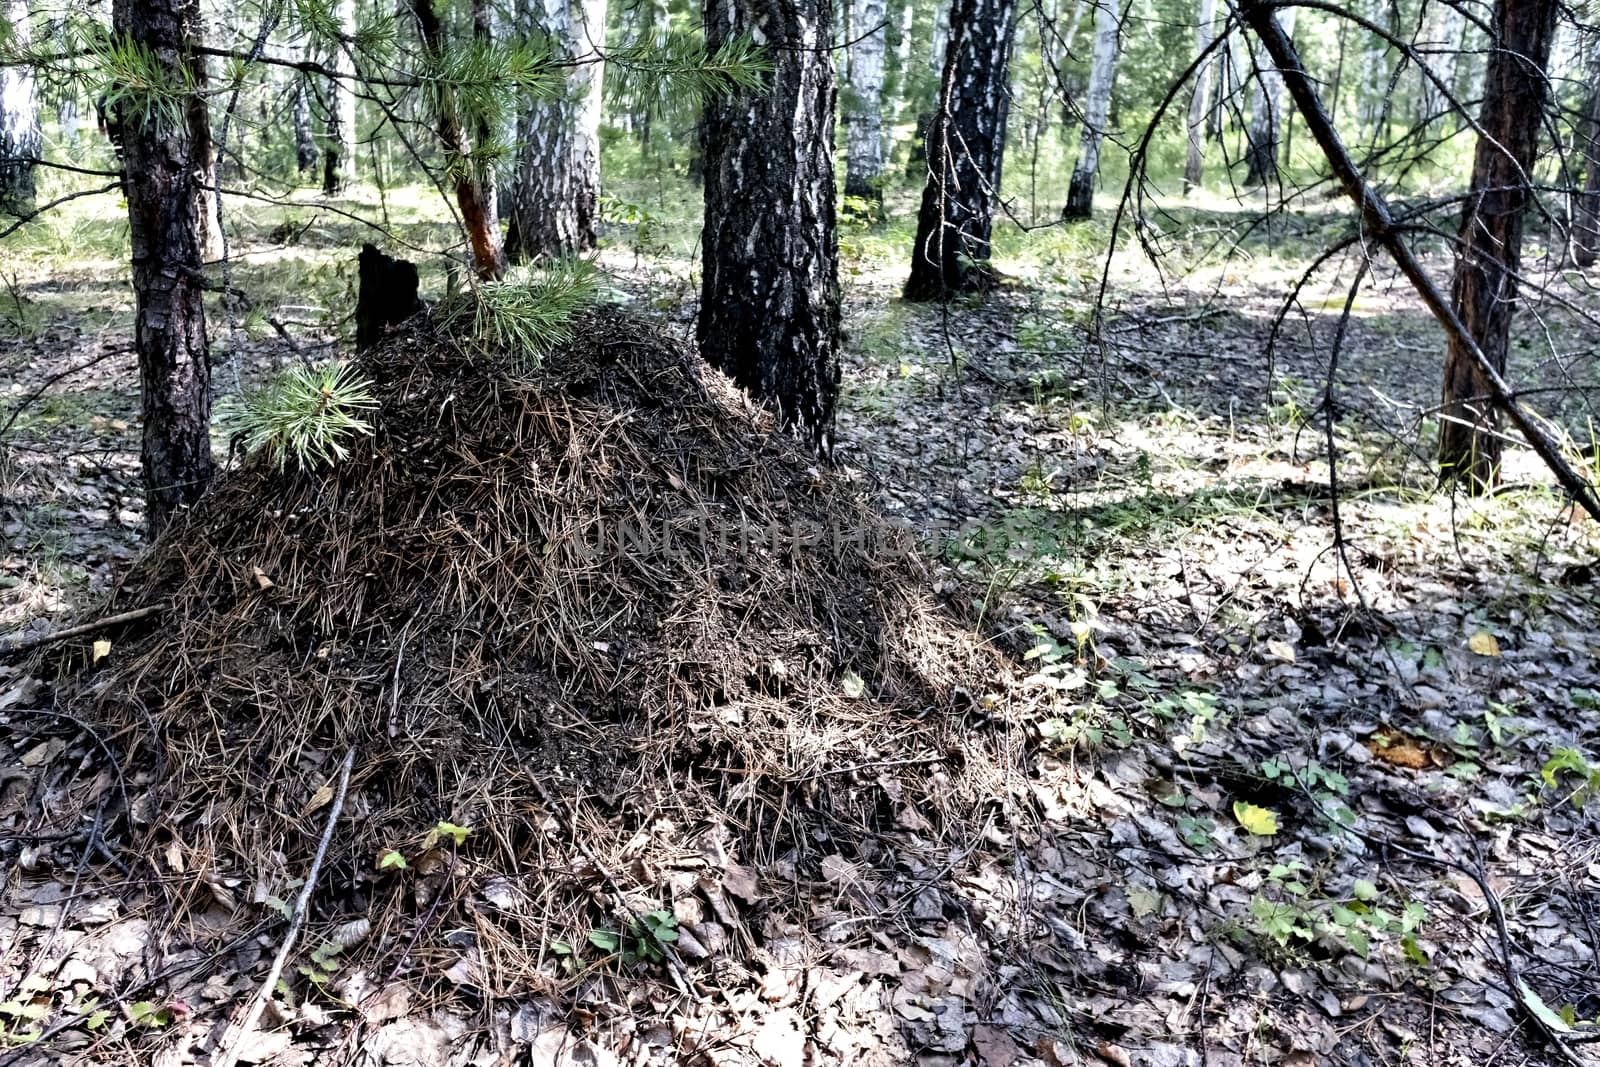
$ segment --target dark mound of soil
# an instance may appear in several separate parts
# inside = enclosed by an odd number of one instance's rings
[[[996,795],[984,708],[1004,673],[989,652],[934,602],[908,541],[682,344],[618,313],[596,313],[537,371],[524,377],[424,324],[362,357],[380,399],[374,433],[335,469],[310,473],[254,461],[230,476],[157,543],[123,586],[116,607],[166,603],[158,626],[121,640],[85,686],[62,697],[75,714],[113,728],[133,765],[158,768],[130,814],[146,857],[183,875],[171,913],[231,929],[264,913],[238,897],[281,897],[310,864],[342,754],[355,749],[355,771],[318,897],[317,923],[370,919],[372,932],[358,951],[427,975],[469,955],[478,987],[496,995],[547,983],[560,973],[542,949],[629,909],[670,902],[675,871],[755,862],[809,878],[826,855],[871,860],[875,830],[908,813],[935,843]],[[440,819],[472,829],[458,848],[431,830]],[[438,931],[475,928],[469,951]]]

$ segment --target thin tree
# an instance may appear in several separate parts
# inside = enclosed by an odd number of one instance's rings
[[[1199,188],[1203,178],[1205,122],[1209,107],[1209,92],[1211,87],[1210,64],[1215,61],[1214,56],[1195,72],[1187,119],[1187,149],[1182,191],[1187,195]],[[1204,55],[1211,46],[1214,30],[1216,0],[1200,0],[1196,29],[1196,55]]]
[[[0,214],[23,216],[33,212],[36,190],[35,163],[43,150],[35,79],[31,69],[24,65],[0,66]],[[4,0],[3,7],[8,28],[0,28],[0,48],[22,50],[29,45],[28,13],[26,0]]]
[[[883,162],[882,111],[887,43],[887,26],[884,0],[854,0],[851,10],[851,42],[848,50],[847,137],[845,195],[881,203]]]
[[[572,255],[596,248],[598,236],[600,185],[601,66],[596,47],[604,43],[606,0],[519,0],[516,17],[520,29],[545,36],[557,61],[576,65],[560,97],[521,108],[516,134],[520,147],[508,203],[507,255],[516,261]]]
[[[1525,216],[1534,195],[1531,178],[1542,124],[1531,118],[1542,114],[1549,97],[1547,68],[1560,5],[1556,0],[1496,0],[1491,19],[1493,34],[1470,190],[1463,212],[1452,291],[1453,309],[1498,375],[1505,373],[1517,296]],[[1497,409],[1490,401],[1494,386],[1461,338],[1452,336],[1446,357],[1440,435],[1441,475],[1473,491],[1486,491],[1497,482],[1501,451]]]
[[[1264,59],[1258,68],[1251,118],[1247,131],[1247,145],[1245,156],[1247,171],[1245,182],[1247,186],[1264,185],[1278,180],[1279,150],[1285,120],[1283,95],[1284,91],[1283,77],[1269,59]],[[1293,38],[1296,8],[1289,7],[1282,10],[1279,21],[1284,33]]]
[[[1067,199],[1061,215],[1065,220],[1081,220],[1091,217],[1093,197],[1098,178],[1101,144],[1108,125],[1117,65],[1120,53],[1121,19],[1114,0],[1096,0],[1094,41],[1089,85],[1087,90],[1083,126],[1080,133],[1080,152],[1072,174]]]
[[[989,266],[993,203],[1000,191],[1010,93],[1007,72],[1017,9],[1016,0],[954,0],[950,13],[948,41],[940,85],[939,103],[928,132],[926,152],[928,175],[921,202],[910,275],[903,292],[907,300],[943,300],[953,293],[991,288],[994,278]]]
[[[335,76],[330,78],[326,87],[327,99],[325,135],[323,146],[323,193],[329,197],[343,192],[353,176],[355,163],[356,99],[351,83],[352,65],[349,48],[356,29],[354,0],[335,0],[331,13],[337,22],[338,36],[332,43],[328,66]]]
[[[1588,65],[1590,88],[1580,135],[1586,172],[1583,189],[1575,195],[1572,230],[1572,259],[1577,266],[1588,268],[1600,260],[1600,35],[1589,42],[1590,54]]]
[[[112,7],[113,34],[126,41],[149,77],[148,86],[183,87],[175,94],[154,88],[113,85],[107,102],[114,138],[119,145],[128,215],[136,309],[135,342],[140,368],[142,419],[142,462],[146,491],[146,524],[151,534],[159,533],[177,510],[203,494],[214,472],[210,447],[210,374],[204,312],[201,238],[205,225],[200,184],[210,153],[204,66],[195,53],[200,24],[199,0],[115,0]]]
[[[704,109],[703,142],[704,177],[703,282],[697,334],[702,353],[815,448],[825,448],[830,436],[839,381],[840,302],[833,157],[835,102],[831,51],[834,14],[831,0],[708,0],[703,11],[706,44],[714,49],[758,31],[774,64],[765,92],[709,99]]]

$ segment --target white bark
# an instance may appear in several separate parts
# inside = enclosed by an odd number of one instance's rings
[[[35,207],[35,165],[32,161],[40,156],[42,145],[35,80],[32,71],[24,66],[0,67],[0,216],[29,214]],[[17,46],[25,46],[28,40],[27,6],[25,0],[4,0],[3,7],[6,19],[15,30]]]
[[[600,185],[601,63],[593,62],[605,41],[605,0],[526,0],[517,11],[524,28],[547,34],[559,60],[579,63],[570,70],[565,94],[559,99],[528,104],[519,123],[520,148],[510,201],[508,252],[515,259],[570,255],[594,248],[597,242]]]
[[[1431,23],[1424,45],[1427,50],[1424,55],[1427,70],[1421,73],[1421,119],[1438,119],[1450,105],[1450,97],[1460,98],[1455,86],[1458,62],[1467,24],[1465,16],[1460,10],[1448,5],[1436,5],[1432,8]]]
[[[1208,59],[1195,73],[1187,120],[1187,153],[1183,184],[1185,195],[1200,187],[1203,173],[1205,124],[1209,108],[1210,68],[1214,60]],[[1200,0],[1196,29],[1196,55],[1203,54],[1211,46],[1214,34],[1215,0]]]
[[[881,202],[881,180],[884,156],[881,113],[885,71],[886,33],[884,0],[854,0],[851,10],[851,43],[848,56],[849,113],[847,119],[847,158],[845,194]]]
[[[1084,124],[1080,134],[1080,153],[1073,172],[1064,216],[1070,218],[1088,218],[1092,210],[1092,198],[1098,174],[1101,143],[1106,132],[1120,50],[1120,14],[1114,0],[1095,0],[1094,44],[1091,61],[1091,71],[1084,112]]]

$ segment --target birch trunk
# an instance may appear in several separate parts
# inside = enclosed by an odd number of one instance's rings
[[[1208,61],[1195,72],[1187,119],[1187,151],[1182,190],[1187,195],[1200,187],[1203,175],[1205,122],[1209,109],[1210,67],[1212,61]],[[1214,31],[1215,0],[1200,0],[1196,32],[1197,55],[1203,54],[1211,45]]]
[[[1095,12],[1095,34],[1083,127],[1080,133],[1080,153],[1071,178],[1067,200],[1062,213],[1064,220],[1085,219],[1091,217],[1093,195],[1097,181],[1101,143],[1106,131],[1114,86],[1117,61],[1120,53],[1120,19],[1115,0],[1097,0]]]
[[[1279,150],[1285,118],[1283,78],[1269,58],[1263,54],[1257,76],[1250,123],[1247,135],[1246,162],[1247,166],[1246,186],[1264,185],[1276,181],[1279,175]],[[1279,22],[1286,36],[1293,38],[1296,9],[1291,7],[1281,10]]]
[[[940,106],[932,121],[925,150],[929,174],[922,198],[910,276],[903,295],[910,300],[946,299],[951,293],[992,287],[993,276],[989,266],[993,202],[1000,192],[1009,102],[1007,71],[1017,9],[1017,0],[955,0],[950,15],[949,38],[941,80]]]
[[[337,195],[347,188],[355,172],[356,99],[349,81],[352,70],[348,41],[354,36],[356,28],[354,0],[336,0],[335,11],[343,40],[334,44],[327,66],[341,76],[330,78],[326,87],[328,109],[325,140],[323,146],[324,160],[323,193],[328,196]]]
[[[702,234],[703,282],[697,337],[703,354],[760,402],[776,409],[781,423],[821,450],[829,444],[839,383],[840,300],[834,173],[835,94],[831,53],[834,11],[830,0],[707,0],[703,14],[707,46],[713,49],[735,34],[749,32],[768,45],[774,66],[764,90],[707,102],[703,115],[704,221]]]
[[[517,14],[524,30],[546,34],[559,61],[581,64],[570,68],[566,90],[560,100],[535,102],[524,109],[518,124],[519,151],[510,202],[507,253],[515,261],[579,254],[597,247],[600,185],[601,65],[596,61],[595,48],[604,44],[606,0],[522,0]]]
[[[35,78],[30,68],[20,65],[0,67],[0,215],[22,216],[32,213],[35,207],[36,185],[34,160],[41,156],[42,143]],[[29,41],[27,0],[4,0],[4,13],[15,34],[14,45],[25,49]]]
[[[883,147],[881,111],[885,73],[886,37],[885,0],[854,0],[851,17],[851,42],[848,55],[849,113],[847,120],[847,158],[844,194],[882,204]]]

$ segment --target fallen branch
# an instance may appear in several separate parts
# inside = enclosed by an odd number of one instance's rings
[[[1364,233],[1385,249],[1447,335],[1466,351],[1490,387],[1490,400],[1507,415],[1539,457],[1555,475],[1559,484],[1589,515],[1600,522],[1600,495],[1569,463],[1555,440],[1517,400],[1517,396],[1468,330],[1447,299],[1401,236],[1403,230],[1397,226],[1387,202],[1365,179],[1343,143],[1302,64],[1296,48],[1277,21],[1277,8],[1291,5],[1273,0],[1253,0],[1239,5],[1239,17],[1255,33],[1286,85],[1309,129],[1343,187],[1360,211]]]
[[[356,750],[352,748],[347,751],[341,766],[337,788],[316,854],[290,916],[290,924],[267,976],[236,1024],[225,1031],[210,1067],[234,1067],[244,1041],[254,1029],[279,980],[288,957],[304,924],[311,896],[314,890],[331,841],[334,828],[344,805]]]
[[[0,641],[0,658],[27,651],[60,641],[97,632],[151,616],[165,610],[165,605],[152,605],[128,611],[58,631],[30,637],[13,637]]]

